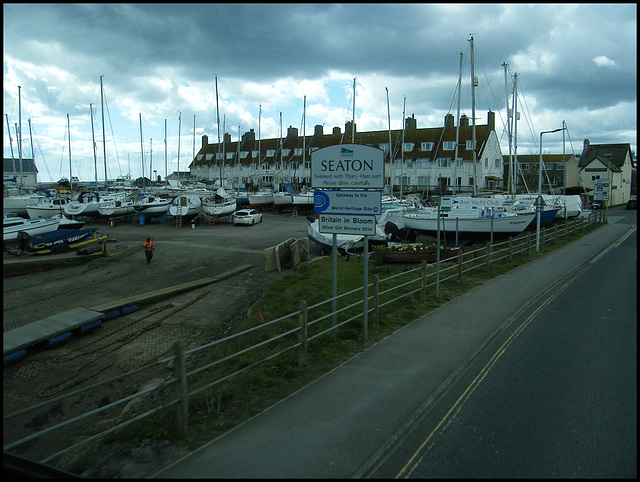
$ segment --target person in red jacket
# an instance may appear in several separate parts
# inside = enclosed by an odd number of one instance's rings
[[[148,237],[145,242],[143,244],[147,261],[149,264],[153,256],[155,247],[154,246],[153,242]]]

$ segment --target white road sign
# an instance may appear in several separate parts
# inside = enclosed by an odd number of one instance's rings
[[[315,188],[337,189],[345,188],[380,189],[384,188],[384,151],[368,146],[353,144],[341,144],[316,150],[311,154],[311,185]]]
[[[381,191],[330,190],[316,190],[314,193],[314,213],[335,214],[379,215],[381,212]]]
[[[594,185],[594,200],[609,201],[610,182],[608,179],[596,179]]]
[[[363,216],[332,214],[320,214],[318,218],[319,224],[318,230],[322,233],[358,235],[376,235],[376,223],[375,216]]]

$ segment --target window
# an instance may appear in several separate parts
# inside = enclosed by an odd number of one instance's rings
[[[421,145],[421,151],[432,151],[434,146],[434,143],[432,142],[422,142]]]
[[[410,169],[414,168],[413,167],[413,161],[409,159],[410,160],[405,160],[405,166]]]
[[[408,152],[412,151],[414,147],[414,143],[404,143],[403,146],[403,150],[404,152]]]
[[[456,167],[460,167],[460,168],[464,167],[464,159],[462,158],[458,158],[456,163]]]
[[[421,158],[416,160],[416,164],[417,168],[429,168],[431,167],[431,163],[429,159]]]
[[[303,152],[303,148],[295,148],[295,155],[298,156],[302,156]]]
[[[384,153],[388,153],[389,151],[389,144],[387,143],[383,143],[379,144],[379,147]]]
[[[591,179],[593,180],[591,181],[594,181],[600,179],[600,175],[593,175]]]
[[[466,141],[466,149],[469,150],[473,150],[473,140],[470,140]]]
[[[450,167],[450,159],[448,158],[438,158],[437,163],[438,161],[438,167],[441,168],[446,168]]]
[[[275,150],[273,149],[267,149],[266,156],[269,157],[273,157],[275,154]]]
[[[252,158],[256,158],[258,156],[258,152],[257,150],[253,150],[251,153]]]
[[[443,150],[454,150],[456,146],[456,145],[455,141],[446,141],[444,142],[443,143]]]
[[[418,176],[417,178],[418,186],[423,187],[429,186],[429,182],[430,178],[427,176]]]
[[[499,159],[495,159],[494,163],[494,167],[497,169],[500,169],[501,165],[500,167],[500,161]]]
[[[270,166],[271,167],[269,163],[263,163],[261,167],[262,167],[262,170],[266,171],[270,170]]]

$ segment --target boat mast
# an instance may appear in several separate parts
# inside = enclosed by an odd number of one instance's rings
[[[102,78],[104,77],[100,75],[101,93],[101,108],[102,118],[103,140],[103,153],[105,173],[105,189],[107,186],[107,168],[106,145],[105,127],[104,116],[104,104],[103,83]],[[97,184],[97,179],[96,182]]]
[[[513,183],[513,170],[512,147],[512,118],[511,113],[509,107],[509,96],[508,73],[508,63],[503,62],[502,66],[504,67],[505,89],[505,97],[506,103],[505,103],[507,123],[508,138],[509,154],[509,168],[508,189],[508,193],[512,194],[512,196],[515,196],[515,191]]]
[[[259,103],[259,125],[258,134],[259,134],[258,143],[258,186],[260,185],[261,169],[261,161],[260,157],[261,153],[260,147],[261,135],[261,106]]]
[[[353,99],[352,120],[352,143],[355,144],[355,114],[356,84],[356,78],[354,78],[353,87]]]
[[[95,136],[93,120],[93,116],[92,103],[90,103],[90,114],[91,118],[92,136],[92,140],[94,159],[94,167],[95,177],[96,189],[97,187],[98,182],[97,173],[97,158],[96,149]]]
[[[401,172],[400,193],[400,197],[402,200],[403,192],[404,170],[404,143],[405,139],[406,119],[406,95],[403,101],[403,131],[402,135],[401,156]]]
[[[139,113],[140,134],[141,152],[141,156],[142,176],[142,181],[143,189],[145,184],[144,179],[144,166],[143,145],[143,141],[142,122],[141,113]]]
[[[9,137],[11,153],[12,155],[12,159],[16,159],[15,158],[13,150],[12,138],[10,130],[10,125],[8,117],[9,116],[5,113],[6,120],[8,133]]]
[[[152,157],[153,153],[152,142],[152,138],[150,138],[150,171],[149,169],[150,184],[154,183],[153,182],[152,173],[153,173],[152,164]]]
[[[283,183],[285,179],[284,174],[283,153],[283,141],[282,116],[282,112],[279,112],[280,124],[280,170],[282,174],[282,177]]]
[[[35,168],[35,154],[33,145],[33,141],[31,124],[31,120],[32,119],[28,118],[29,132],[31,149],[32,159]]]
[[[303,130],[302,134],[303,140],[302,164],[302,166],[303,170],[305,167],[305,162],[306,140],[305,136],[306,126],[306,96],[305,94],[303,101]]]
[[[476,129],[475,106],[475,89],[477,82],[474,72],[474,40],[472,35],[470,41],[471,84],[472,94],[472,127],[473,125],[472,134],[474,178],[473,192],[474,196],[477,194],[477,185],[478,181],[477,176],[477,163],[476,140]]]
[[[514,72],[514,76],[513,109],[513,152],[513,168],[514,172],[513,179],[513,188],[514,200],[517,193],[517,175],[518,171],[517,150],[517,121],[519,116],[517,110],[517,84],[518,74]]]
[[[70,177],[69,181],[70,183],[70,191],[73,191],[73,180],[72,171],[71,154],[71,150],[70,129],[70,125],[69,114],[67,114],[68,128],[68,133],[69,153]]]
[[[20,169],[20,193],[24,192],[23,191],[23,176],[22,153],[22,146],[21,123],[21,86],[18,86],[19,108],[19,121],[18,142],[19,159]]]
[[[565,139],[565,133],[566,129],[565,122],[563,119],[563,189],[562,193],[564,197],[565,193],[566,187],[566,177],[567,171],[566,166]]]
[[[458,90],[457,116],[456,125],[457,125],[456,132],[456,140],[454,153],[453,172],[453,194],[456,195],[457,181],[457,164],[459,144],[460,113],[461,105],[461,84],[462,80],[463,58],[463,54],[464,53],[460,52],[460,65],[459,69]]]
[[[216,155],[216,160],[218,163],[219,171],[220,187],[222,187],[222,170],[218,156],[220,152],[220,145],[221,141],[220,134],[220,126],[219,109],[218,86],[217,79],[217,75],[215,76],[216,98],[216,107],[217,125],[218,145],[218,149]]]
[[[177,163],[177,169],[178,185],[178,189],[180,186],[180,180],[179,182],[180,174],[179,161],[180,155],[180,151],[181,131],[181,112],[179,112],[179,119],[178,138],[178,142]]]
[[[394,169],[392,155],[392,143],[391,132],[390,115],[389,96],[387,87],[385,87],[386,92],[387,96],[388,118],[388,124],[389,146],[389,162],[390,166],[391,188],[391,195],[393,198],[394,184]]]
[[[165,184],[167,184],[167,168],[168,162],[167,141],[167,119],[165,119],[164,134],[165,157]]]

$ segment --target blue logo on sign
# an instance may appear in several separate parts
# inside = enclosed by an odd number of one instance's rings
[[[330,201],[329,196],[325,193],[321,191],[316,190],[314,193],[314,213],[320,213],[324,211],[329,207]]]

